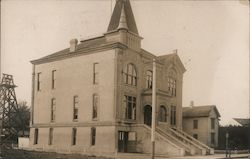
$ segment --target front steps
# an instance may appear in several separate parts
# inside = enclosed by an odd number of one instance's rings
[[[157,128],[156,126],[155,137],[155,154],[159,156],[175,157],[180,156],[195,156],[193,155],[200,156],[209,155],[214,153],[213,149],[212,149],[191,136],[184,132],[180,130],[169,128],[162,128],[158,126]],[[137,145],[138,150],[137,152],[145,154],[150,154],[152,150],[151,143],[151,128],[148,126],[144,124],[138,124],[133,126],[133,131],[135,131],[139,134],[141,134],[137,136],[137,139],[140,144]]]

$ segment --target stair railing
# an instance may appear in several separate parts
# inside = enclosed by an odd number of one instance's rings
[[[208,153],[214,152],[213,151],[213,149],[201,142],[190,135],[185,132],[178,129],[173,129],[172,127],[172,130],[177,132],[181,134],[187,138],[188,139],[194,142],[194,143],[198,144],[203,147],[209,151]]]

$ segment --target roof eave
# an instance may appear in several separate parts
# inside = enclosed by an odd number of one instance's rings
[[[41,64],[55,61],[67,58],[71,58],[77,56],[86,55],[97,51],[108,50],[117,48],[126,49],[127,47],[127,46],[119,42],[115,42],[115,43],[108,44],[101,46],[94,47],[90,48],[86,48],[80,49],[75,52],[68,52],[67,54],[59,55],[54,57],[50,57],[46,58],[46,57],[35,60],[30,61],[31,63],[35,65],[37,64]]]

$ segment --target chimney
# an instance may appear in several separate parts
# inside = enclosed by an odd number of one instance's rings
[[[194,101],[192,99],[190,102],[190,107],[192,107],[193,109],[194,105]]]
[[[176,50],[173,50],[173,53],[177,54],[178,53],[178,49],[174,49]]]
[[[77,48],[77,46],[78,40],[76,39],[71,39],[70,42],[70,52],[75,52]]]

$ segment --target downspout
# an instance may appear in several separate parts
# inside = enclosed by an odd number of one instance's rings
[[[35,86],[35,66],[33,63],[32,70],[32,84],[31,99],[31,103],[30,118],[30,127],[32,127],[34,123],[34,100]]]

